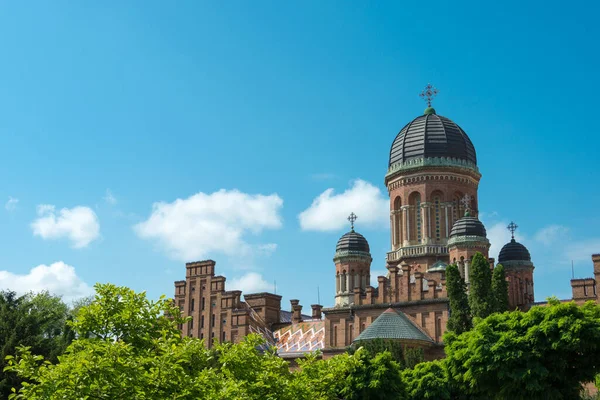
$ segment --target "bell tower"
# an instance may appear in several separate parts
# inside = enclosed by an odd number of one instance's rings
[[[423,113],[401,129],[393,142],[390,150],[389,165],[385,180],[390,198],[391,250],[387,255],[388,266],[397,266],[404,261],[411,265],[415,263],[422,265],[426,270],[439,261],[449,263],[448,241],[452,227],[456,221],[463,217],[467,205],[472,216],[478,217],[478,187],[481,176],[478,169],[475,149],[470,139],[462,128],[448,118],[438,115],[430,103],[439,91],[429,84],[421,94],[428,106]],[[469,204],[460,203],[465,195],[469,195]]]
[[[352,212],[348,218],[351,224],[351,230],[342,236],[337,243],[336,250],[333,260],[336,268],[336,284],[335,307],[345,307],[354,304],[354,299],[355,289],[358,288],[361,295],[365,293],[366,289],[370,282],[370,268],[372,259],[368,242],[363,236],[354,230],[354,223],[358,217]]]

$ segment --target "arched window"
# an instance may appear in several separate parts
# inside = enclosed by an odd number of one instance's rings
[[[445,225],[444,217],[442,215],[442,209],[441,204],[443,196],[441,192],[437,191],[432,194],[433,212],[433,218],[432,225],[433,233],[431,236],[435,238],[438,242],[442,237],[446,236],[442,234],[442,230]]]
[[[392,216],[393,222],[393,237],[394,245],[398,245],[402,243],[403,238],[402,237],[402,217],[401,208],[402,204],[400,196],[397,196],[394,201],[394,211]]]
[[[422,239],[422,230],[421,197],[420,193],[415,192],[410,195],[410,202],[411,210],[410,208],[409,229],[410,233],[409,236],[409,240],[416,240],[419,244]]]

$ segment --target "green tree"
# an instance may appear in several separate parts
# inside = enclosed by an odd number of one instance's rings
[[[508,310],[508,284],[506,280],[505,270],[502,264],[498,264],[493,270],[491,292],[492,292],[493,306],[493,312],[504,312]]]
[[[6,357],[15,355],[17,346],[28,346],[37,354],[42,355],[50,361],[56,361],[58,356],[62,354],[72,339],[66,323],[69,313],[67,305],[57,296],[53,296],[46,292],[36,294],[30,293],[19,297],[15,292],[3,291],[0,294],[0,398],[7,398],[13,387],[17,388],[21,386],[22,379],[12,372],[4,370],[6,366]]]
[[[527,312],[514,311],[494,314],[478,322],[472,330],[453,337],[446,345],[448,373],[457,382],[460,392],[473,398],[500,399],[577,399],[583,382],[592,382],[600,370],[600,307],[591,302],[579,307],[574,302],[562,303],[552,299],[547,307],[534,307]]]
[[[360,348],[364,349],[371,357],[375,357],[378,354],[388,352],[391,354],[393,360],[402,368],[411,368],[424,360],[424,353],[422,348],[412,348],[405,345],[396,340],[387,340],[380,338],[375,339],[365,340],[357,342],[348,348],[348,353],[353,354]]]
[[[444,361],[436,360],[436,361],[418,364],[412,369],[407,369],[402,372],[402,377],[405,383],[406,387],[407,398],[412,399],[431,399],[448,400],[456,398],[452,394],[451,388],[446,367]]]
[[[447,323],[447,329],[458,334],[470,330],[472,327],[472,321],[471,314],[467,292],[466,284],[459,271],[457,265],[449,265],[446,269],[446,284],[448,296],[449,298],[450,316]]]
[[[297,399],[306,400],[320,399],[369,400],[377,400],[394,399],[401,400],[405,398],[404,384],[401,378],[401,367],[393,358],[390,352],[386,351],[377,354],[373,357],[365,348],[359,347],[354,354],[345,353],[326,360],[318,360],[314,354],[299,362],[300,370],[294,373],[293,387]]]
[[[469,281],[470,285],[469,292],[469,303],[471,311],[473,317],[485,318],[493,312],[493,305],[491,287],[491,271],[489,262],[486,259],[479,251],[473,257],[471,261],[469,276]]]

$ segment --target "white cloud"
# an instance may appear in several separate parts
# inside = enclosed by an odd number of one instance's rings
[[[7,201],[5,205],[5,209],[10,212],[15,210],[19,201],[19,199],[15,198],[9,196],[9,200]]]
[[[238,278],[235,278],[230,281],[227,281],[226,286],[228,290],[241,290],[245,294],[268,291],[273,291],[275,284],[265,281],[261,275],[255,272],[250,272]]]
[[[534,239],[542,243],[547,246],[551,245],[558,241],[562,242],[568,239],[567,236],[569,230],[567,227],[560,225],[555,224],[547,226],[541,229],[535,234]]]
[[[111,205],[113,205],[117,204],[117,200],[115,196],[113,194],[110,189],[106,189],[106,193],[104,197],[102,198],[106,201],[105,202]]]
[[[31,269],[28,274],[22,275],[16,274],[6,271],[0,271],[0,289],[6,289],[14,291],[21,295],[31,291],[36,292],[47,291],[55,295],[62,295],[65,302],[69,302],[75,299],[91,295],[95,291],[76,275],[75,268],[60,261],[47,266],[43,264]]]
[[[69,209],[64,207],[57,214],[53,205],[39,205],[37,208],[39,218],[32,222],[31,227],[35,236],[39,236],[45,239],[55,239],[68,238],[74,248],[82,248],[87,246],[100,236],[100,227],[98,218],[94,211],[89,207],[79,206]]]
[[[284,201],[276,194],[268,195],[251,195],[235,190],[222,190],[210,194],[198,193],[186,199],[178,199],[171,203],[161,202],[154,203],[151,215],[144,221],[134,226],[134,230],[140,238],[153,240],[173,258],[184,261],[189,261],[204,258],[216,253],[222,253],[228,255],[241,255],[251,253],[254,248],[245,241],[245,236],[249,233],[256,235],[265,229],[277,229],[282,226],[281,209]],[[274,244],[266,244],[264,249],[275,249]]]
[[[310,207],[298,215],[302,230],[325,231],[332,231],[341,229],[348,226],[347,216],[352,212],[358,215],[357,226],[386,227],[389,223],[389,201],[379,188],[366,181],[358,179],[353,181],[350,188],[340,194],[335,194],[333,188],[329,188],[314,199]]]
[[[503,246],[508,243],[511,239],[511,234],[507,227],[509,223],[507,222],[497,222],[490,226],[486,225],[487,237],[491,244],[489,252],[489,257],[494,258],[497,263],[499,253]],[[515,232],[515,240],[522,242],[525,238],[525,237]]]
[[[586,262],[591,264],[591,255],[600,253],[600,238],[593,238],[584,240],[572,242],[568,244],[565,249],[565,253],[568,259],[568,260],[572,260],[575,262]]]
[[[272,255],[276,250],[277,248],[277,244],[275,243],[268,243],[266,244],[258,245],[257,248],[258,252],[263,255],[268,256]]]

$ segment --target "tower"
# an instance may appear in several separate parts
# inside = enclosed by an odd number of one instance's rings
[[[470,200],[467,194],[461,201],[466,210],[465,215],[454,223],[448,241],[448,246],[450,262],[458,265],[462,277],[469,283],[469,275],[471,260],[476,252],[481,252],[487,260],[489,251],[490,243],[487,236],[485,227],[477,217],[471,216],[469,208]]]
[[[522,309],[527,309],[534,301],[533,271],[535,267],[532,263],[530,253],[526,247],[514,239],[514,233],[518,227],[513,221],[506,227],[511,233],[512,238],[510,242],[504,245],[499,254],[498,259],[498,263],[504,265],[506,276],[508,281],[509,299],[509,308],[513,309],[517,308]]]
[[[478,213],[477,191],[481,175],[478,170],[475,148],[467,135],[456,123],[445,117],[437,115],[435,109],[431,107],[431,100],[438,92],[429,84],[421,95],[427,100],[428,106],[422,114],[402,128],[394,140],[390,150],[389,165],[385,180],[390,198],[391,249],[387,256],[388,266],[398,266],[403,260],[409,264],[418,263],[427,269],[440,262],[449,263],[448,244],[451,229],[455,222],[464,215],[464,204],[459,201],[467,194],[470,196],[468,205],[474,218]]]
[[[370,267],[372,259],[368,242],[363,236],[354,230],[354,223],[358,217],[352,212],[348,218],[351,223],[351,230],[340,238],[336,246],[336,252],[333,259],[336,269],[336,284],[335,307],[342,307],[350,305],[354,303],[354,298],[355,288],[359,289],[361,294],[363,294],[370,282]]]

